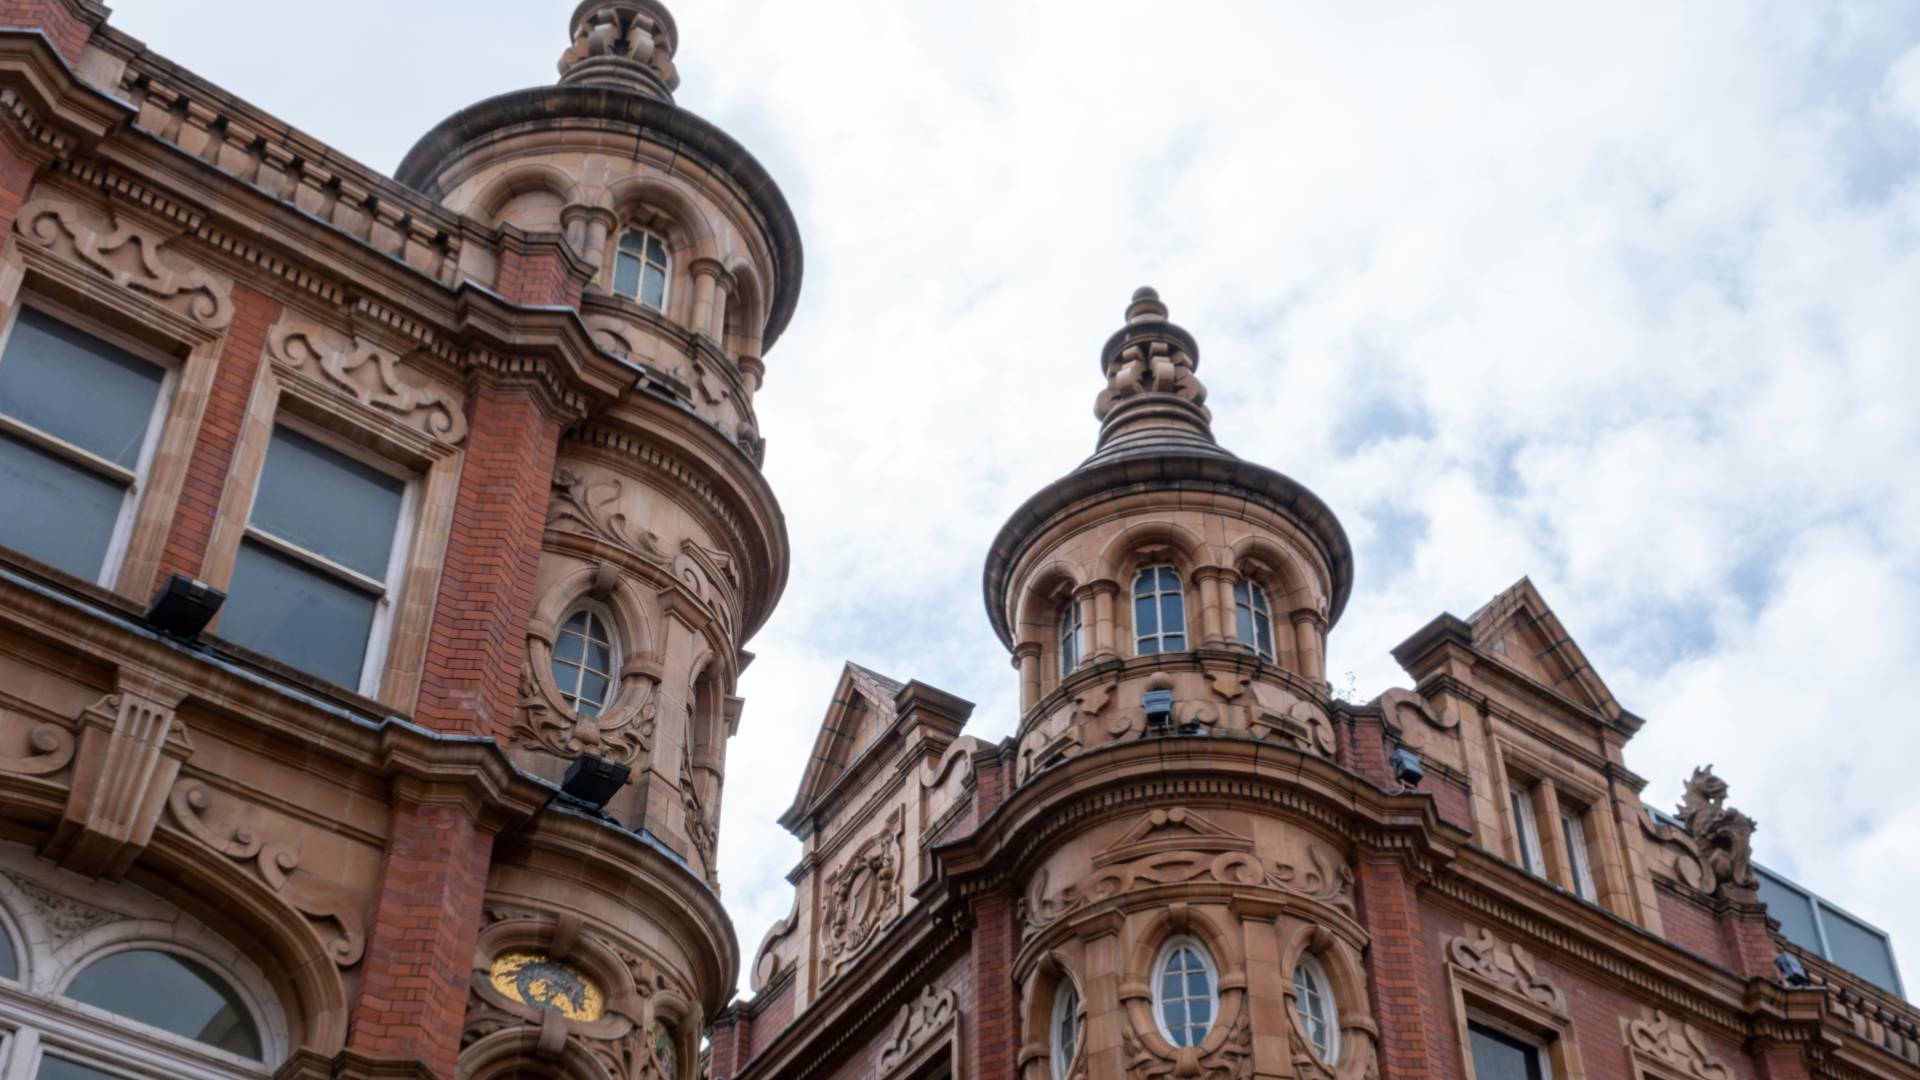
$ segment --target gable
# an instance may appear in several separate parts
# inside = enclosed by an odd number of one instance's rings
[[[1519,675],[1569,698],[1608,719],[1618,719],[1624,711],[1528,577],[1513,584],[1468,618],[1475,649],[1502,662]]]
[[[892,727],[897,716],[895,700],[905,686],[895,680],[849,661],[844,667],[811,752],[795,802],[779,820],[791,830],[797,823],[873,743]]]

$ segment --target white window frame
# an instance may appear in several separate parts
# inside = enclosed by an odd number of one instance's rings
[[[1513,1040],[1530,1046],[1534,1051],[1541,1070],[1541,1080],[1553,1080],[1554,1076],[1552,1045],[1555,1041],[1486,1013],[1475,1010],[1469,1010],[1466,1017],[1466,1024],[1462,1034],[1466,1035],[1465,1057],[1477,1080],[1477,1066],[1474,1062],[1471,1041],[1471,1027],[1476,1025],[1493,1030]]]
[[[1294,987],[1296,994],[1295,1008],[1303,1031],[1308,1037],[1310,1048],[1323,1064],[1332,1067],[1338,1062],[1341,1048],[1340,1013],[1338,1003],[1334,995],[1332,982],[1318,957],[1312,953],[1304,952],[1295,965]],[[1324,1022],[1327,1034],[1327,1045],[1324,1051],[1312,1044],[1312,1030],[1307,1021],[1309,1014],[1304,1004],[1298,1000],[1298,974],[1305,972],[1308,981],[1324,1007]]]
[[[395,612],[403,589],[417,520],[421,473],[346,440],[323,427],[284,410],[274,416],[273,428],[287,428],[347,457],[402,481],[404,485],[384,581],[375,579],[258,528],[251,519],[262,486],[267,457],[271,452],[273,432],[269,433],[248,504],[241,545],[250,540],[375,597],[375,610],[357,686],[347,688],[369,697],[377,694],[387,655]]]
[[[1138,569],[1134,575],[1128,598],[1133,623],[1134,651],[1136,655],[1164,655],[1168,653],[1186,651],[1192,639],[1185,599],[1184,583],[1178,567],[1169,562],[1158,562]],[[1166,631],[1162,597],[1174,596],[1179,599],[1183,629],[1175,635]],[[1138,626],[1138,601],[1144,596],[1152,596],[1154,603],[1156,632],[1144,635]],[[1154,574],[1152,591],[1146,594],[1139,593],[1138,588],[1141,577],[1148,574]],[[1171,590],[1161,588],[1159,572],[1163,569],[1171,572],[1175,582]],[[1179,649],[1166,648],[1166,639],[1171,636],[1180,636],[1184,642]],[[1151,639],[1157,647],[1152,653],[1144,652],[1141,645]]]
[[[617,622],[607,605],[586,596],[576,600],[565,609],[554,630],[556,646],[568,623],[576,614],[585,613],[599,621],[606,632],[610,654],[609,684],[605,700],[600,703],[594,717],[604,716],[614,707],[619,695],[624,658],[624,653]],[[548,675],[553,681],[563,703],[571,697],[577,699],[580,683],[584,677],[586,645],[584,641],[581,665],[574,681],[571,695],[568,687],[562,684],[555,669],[560,662],[550,653],[548,660]],[[575,715],[583,715],[575,707]]]
[[[1243,610],[1247,611],[1249,628],[1253,635],[1252,641],[1241,637],[1241,642],[1256,653],[1263,661],[1276,662],[1272,608],[1267,592],[1257,580],[1244,577],[1234,585],[1235,621],[1236,638],[1239,630],[1239,613]],[[1266,625],[1266,646],[1260,645],[1260,625],[1263,619]]]
[[[1081,1005],[1077,986],[1070,977],[1062,976],[1055,988],[1048,1032],[1050,1070],[1052,1080],[1065,1080],[1075,1060],[1084,1035],[1079,1017]],[[1072,1041],[1064,1046],[1059,1038],[1063,1022],[1072,1022]]]
[[[1509,779],[1510,810],[1514,819],[1515,836],[1519,860],[1523,870],[1545,880],[1548,876],[1534,804],[1534,790]]]
[[[12,333],[22,311],[31,308],[43,316],[62,323],[154,365],[160,369],[162,375],[134,469],[128,469],[22,421],[0,413],[0,431],[77,466],[127,486],[101,565],[92,579],[97,585],[112,587],[126,553],[138,517],[140,506],[180,375],[181,360],[125,334],[77,310],[24,292],[8,315],[4,329],[0,331],[0,364],[4,364]]]
[[[1220,981],[1217,967],[1209,949],[1199,938],[1189,935],[1181,935],[1168,939],[1156,955],[1151,974],[1151,990],[1154,1021],[1162,1037],[1175,1047],[1199,1046],[1220,1020]],[[1181,1044],[1167,1025],[1164,1012],[1164,977],[1167,965],[1175,951],[1182,948],[1191,949],[1199,958],[1207,977],[1212,1007],[1207,1026],[1192,1044]]]
[[[1562,806],[1560,813],[1561,834],[1566,847],[1569,865],[1571,870],[1573,891],[1582,899],[1591,902],[1598,902],[1597,891],[1592,872],[1590,850],[1588,846],[1582,813]]]
[[[1057,643],[1059,654],[1059,674],[1063,679],[1070,675],[1078,668],[1084,655],[1084,637],[1085,633],[1084,614],[1081,602],[1077,598],[1069,597],[1061,602],[1057,615]]]
[[[673,252],[668,237],[663,233],[645,225],[630,223],[619,230],[612,241],[613,259],[610,284],[617,283],[619,260],[626,253],[619,242],[628,234],[639,234],[642,238],[641,250],[636,256],[642,265],[634,294],[616,293],[634,301],[643,307],[665,314],[672,300],[673,274]],[[665,256],[666,263],[659,265],[663,278],[662,296],[658,308],[646,303],[643,298],[646,267],[654,265],[646,256],[646,241],[650,239],[658,241]]]

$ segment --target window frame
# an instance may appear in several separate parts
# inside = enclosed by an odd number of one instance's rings
[[[1220,976],[1217,964],[1205,942],[1192,934],[1179,934],[1169,938],[1156,953],[1150,976],[1150,992],[1154,1023],[1161,1036],[1174,1048],[1199,1047],[1219,1024],[1221,1008]],[[1207,979],[1211,1006],[1208,1022],[1192,1043],[1182,1043],[1169,1028],[1165,1018],[1164,977],[1168,963],[1176,951],[1183,948],[1189,949],[1198,957]],[[1181,1001],[1196,1000],[1183,995]]]
[[[1080,1019],[1081,1001],[1077,986],[1070,976],[1062,975],[1054,987],[1052,1004],[1049,1011],[1048,1041],[1049,1069],[1052,1080],[1066,1080],[1075,1061],[1084,1035],[1083,1025]],[[1073,1038],[1070,1044],[1062,1045],[1060,1038],[1063,1021],[1071,1021]]]
[[[555,648],[548,655],[548,673],[563,704],[575,699],[568,707],[574,716],[595,719],[607,716],[618,702],[621,686],[621,676],[625,656],[618,623],[610,606],[591,597],[582,596],[569,603],[554,625]],[[558,638],[567,632],[565,628],[574,616],[583,613],[599,621],[606,634],[609,652],[610,671],[606,673],[608,687],[605,698],[592,714],[581,713],[577,706],[579,680],[575,680],[573,693],[561,683],[554,666],[563,662],[557,659]],[[577,669],[583,680],[586,670],[584,647],[582,661]]]
[[[673,245],[665,231],[636,221],[629,221],[621,226],[612,238],[608,283],[612,293],[633,301],[648,310],[666,315],[673,298],[674,275],[673,271],[674,257]],[[618,288],[619,267],[622,255],[631,255],[641,264],[634,293],[625,293]],[[643,299],[646,271],[649,266],[656,266],[661,272],[663,280],[661,299],[657,307]],[[647,256],[646,242],[650,239],[658,241],[666,261],[662,264],[654,264]],[[621,245],[622,240],[633,233],[642,237],[641,249],[638,253],[626,252]]]
[[[1508,779],[1509,811],[1512,821],[1516,860],[1522,870],[1543,880],[1551,881],[1540,834],[1536,801],[1537,783],[1523,784],[1516,778]]]
[[[1062,599],[1056,610],[1056,650],[1058,654],[1059,678],[1066,679],[1084,662],[1086,652],[1085,645],[1086,628],[1082,601],[1071,595]]]
[[[1128,594],[1129,627],[1133,638],[1133,654],[1137,656],[1155,656],[1188,651],[1192,636],[1186,601],[1185,581],[1178,565],[1170,561],[1156,561],[1135,569]],[[1154,600],[1155,630],[1152,634],[1142,634],[1138,622],[1138,601],[1150,595]],[[1163,599],[1168,596],[1177,597],[1183,629],[1176,633],[1166,631]],[[1149,574],[1154,575],[1152,591],[1144,594],[1139,591],[1141,579]],[[1162,587],[1160,571],[1171,573],[1174,583],[1170,590]],[[1178,636],[1182,643],[1178,648],[1167,648],[1167,638]],[[1153,651],[1145,651],[1141,645],[1151,639],[1155,645]]]
[[[1570,889],[1581,899],[1591,903],[1599,903],[1597,883],[1593,873],[1591,849],[1585,826],[1586,811],[1564,805],[1558,807],[1562,840],[1565,846],[1568,867],[1571,876]]]
[[[182,382],[186,358],[163,350],[71,305],[22,289],[6,313],[4,326],[0,326],[0,365],[4,365],[18,320],[27,309],[86,334],[158,368],[161,375],[135,466],[131,470],[0,411],[0,433],[126,488],[100,567],[87,580],[106,588],[114,587],[124,565],[149,492],[156,486],[152,470]]]
[[[1308,1046],[1322,1064],[1332,1068],[1339,1062],[1342,1046],[1339,1003],[1335,994],[1332,980],[1320,958],[1311,951],[1301,953],[1293,969],[1291,984],[1295,991],[1294,1011],[1300,1026],[1308,1038]],[[1302,971],[1306,972],[1309,982],[1322,1001],[1325,1012],[1323,1020],[1327,1034],[1327,1045],[1324,1051],[1312,1042],[1312,1030],[1307,1023],[1307,1013],[1299,1000],[1299,976]]]
[[[1236,640],[1254,652],[1259,658],[1269,663],[1276,663],[1278,654],[1273,616],[1273,609],[1268,592],[1260,581],[1243,575],[1232,587],[1233,596]],[[1254,636],[1252,641],[1242,635],[1240,617],[1243,610],[1247,615],[1247,630]],[[1265,624],[1265,647],[1260,644],[1262,620]]]
[[[367,696],[376,696],[385,670],[395,617],[408,584],[407,572],[417,531],[421,494],[426,479],[419,470],[356,444],[295,412],[282,408],[275,410],[255,470],[228,573],[228,584],[240,550],[249,540],[375,598],[374,614],[357,683],[344,689]],[[252,520],[275,430],[284,427],[354,461],[401,481],[403,487],[384,580],[379,581],[257,527]]]
[[[1474,1059],[1471,1037],[1473,1027],[1483,1028],[1510,1041],[1523,1044],[1532,1049],[1540,1069],[1540,1080],[1555,1080],[1555,1045],[1563,1040],[1556,1036],[1544,1036],[1526,1027],[1512,1023],[1478,1008],[1470,1008],[1465,1015],[1460,1029],[1464,1044],[1462,1048],[1468,1070],[1465,1080],[1478,1080],[1478,1066]]]

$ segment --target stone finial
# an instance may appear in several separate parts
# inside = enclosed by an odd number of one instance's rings
[[[1143,434],[1178,435],[1212,444],[1210,411],[1205,407],[1206,389],[1197,377],[1198,347],[1189,332],[1167,320],[1168,309],[1151,287],[1136,290],[1126,310],[1127,324],[1106,343],[1101,360],[1108,383],[1096,399],[1095,414],[1103,423],[1100,447]]]
[[[1758,824],[1750,817],[1723,804],[1729,790],[1727,783],[1713,773],[1711,764],[1695,769],[1686,786],[1678,812],[1679,819],[1698,847],[1700,860],[1710,879],[1707,891],[1717,896],[1727,896],[1730,890],[1737,890],[1750,898],[1759,883],[1751,867],[1751,837]]]
[[[559,60],[560,83],[621,88],[669,102],[679,81],[673,58],[677,46],[677,29],[669,10],[658,0],[584,0],[573,12],[570,24],[572,43]]]

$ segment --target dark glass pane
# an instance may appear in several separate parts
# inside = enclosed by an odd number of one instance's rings
[[[1826,907],[1822,914],[1833,961],[1849,971],[1889,990],[1894,990],[1896,983],[1894,963],[1887,939],[1874,931],[1830,907]]]
[[[647,240],[647,256],[650,261],[665,267],[668,261],[666,249],[657,237],[649,236]]]
[[[1237,632],[1239,640],[1243,643],[1252,646],[1256,644],[1256,638],[1251,610],[1245,607],[1236,607],[1237,621]]]
[[[0,931],[0,978],[16,979],[18,974],[16,960],[11,943],[4,931]]]
[[[45,1056],[36,1070],[36,1080],[120,1080],[110,1074],[61,1058]]]
[[[1153,593],[1154,571],[1146,570],[1136,576],[1133,591],[1135,596],[1147,595]]]
[[[257,1059],[261,1056],[261,1043],[252,1021],[230,987],[219,977],[192,960],[156,950],[137,950],[115,954],[86,967],[68,988],[65,996],[141,1023],[213,1045],[236,1054]]]
[[[1166,1001],[1163,1007],[1163,1013],[1167,1026],[1175,1035],[1178,1042],[1187,1021],[1187,1016],[1185,1002],[1178,1000]]]
[[[623,253],[616,258],[614,284],[614,290],[618,295],[633,296],[638,295],[641,267],[641,263],[638,258]]]
[[[666,285],[666,278],[662,270],[653,266],[648,266],[644,269],[643,286],[639,298],[643,304],[658,310],[663,310]]]
[[[610,674],[612,669],[610,649],[602,644],[594,644],[589,647],[588,656],[588,665],[598,672]]]
[[[137,464],[164,373],[160,367],[37,311],[22,308],[0,361],[0,412],[130,469]]]
[[[0,543],[89,581],[99,577],[112,533],[126,496],[126,489],[116,482],[11,437],[0,435]]]
[[[278,428],[273,433],[250,518],[252,524],[280,538],[375,579],[386,579],[405,483],[287,428]]]
[[[1271,630],[1271,620],[1262,614],[1256,618],[1257,637],[1256,648],[1262,655],[1271,658],[1274,654],[1274,647]]]
[[[1211,1022],[1211,1011],[1212,1003],[1210,998],[1203,998],[1189,1002],[1190,1022],[1202,1033]]]
[[[1162,637],[1162,647],[1164,651],[1171,652],[1185,650],[1184,635],[1168,633]]]
[[[297,560],[249,540],[240,549],[218,630],[221,636],[350,690],[358,686],[377,602],[371,596]]]
[[[1159,590],[1163,592],[1177,592],[1180,588],[1179,578],[1171,567],[1161,566],[1158,571],[1159,583]]]
[[[578,633],[573,620],[570,620],[566,629],[557,635],[554,645],[553,657],[556,662],[577,667],[583,655],[583,639]]]
[[[583,701],[583,707],[589,703],[603,703],[606,699],[609,680],[603,676],[589,672],[583,675],[579,693]]]
[[[1158,621],[1153,597],[1142,597],[1135,600],[1135,634],[1140,637],[1147,637],[1158,633]]]
[[[630,231],[621,235],[618,245],[620,251],[638,254],[644,253],[646,244],[646,234],[636,231]]]
[[[588,640],[605,646],[610,643],[610,636],[606,627],[600,619],[589,613],[584,613]]]
[[[1469,1024],[1469,1036],[1476,1080],[1542,1080],[1539,1049],[1496,1030],[1477,1024]]]
[[[1183,597],[1178,593],[1161,596],[1160,600],[1162,625],[1167,633],[1184,631],[1184,616]]]
[[[1187,996],[1193,998],[1207,998],[1211,996],[1211,991],[1205,971],[1190,970],[1187,976]]]

